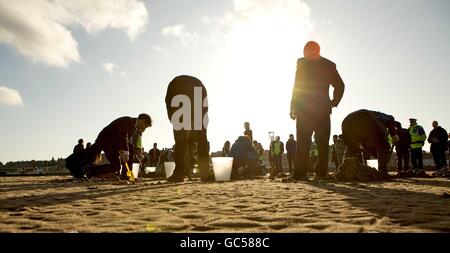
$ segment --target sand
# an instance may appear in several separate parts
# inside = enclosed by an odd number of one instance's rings
[[[203,183],[199,182],[169,183],[147,179],[143,179],[135,185],[129,185],[114,181],[101,181],[89,182],[82,180],[74,180],[67,176],[42,176],[40,177],[0,177],[0,232],[450,232],[450,199],[444,196],[446,192],[450,192],[450,180],[429,178],[415,179],[398,179],[392,182],[378,183],[332,183],[321,181],[314,181],[291,183],[283,183],[279,180],[262,179],[221,183]]]

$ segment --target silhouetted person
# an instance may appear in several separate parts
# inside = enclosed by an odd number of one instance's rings
[[[244,174],[251,177],[254,173],[258,164],[259,157],[257,151],[253,146],[248,136],[244,135],[239,137],[231,147],[229,155],[231,157],[233,157],[233,163],[232,170],[231,179],[239,179],[239,173],[238,169],[241,167],[244,167]]]
[[[410,153],[411,137],[408,130],[402,127],[401,123],[400,122],[396,122],[396,127],[399,138],[399,141],[394,144],[395,146],[397,158],[397,168],[399,173],[409,171]]]
[[[169,83],[165,100],[169,121],[170,119],[174,129],[175,147],[175,160],[176,166],[172,176],[167,180],[170,182],[182,182],[184,179],[186,167],[190,166],[190,160],[194,143],[197,143],[198,151],[199,168],[202,181],[207,181],[211,180],[211,175],[209,165],[209,155],[207,135],[207,115],[208,109],[207,96],[207,92],[204,86],[200,80],[191,76],[183,75],[175,78]]]
[[[440,170],[441,169],[445,166],[447,165],[446,157],[446,153],[448,146],[448,134],[446,130],[444,128],[440,127],[437,121],[433,121],[432,125],[433,129],[430,133],[428,138],[428,142],[431,143],[430,150],[433,156],[433,160],[434,160],[436,166],[436,170]]]
[[[313,132],[316,134],[319,153],[318,165],[315,169],[316,178],[325,178],[328,174],[328,150],[330,131],[330,115],[333,107],[337,107],[344,94],[344,84],[337,70],[335,64],[327,59],[320,56],[320,47],[315,41],[309,41],[304,48],[304,58],[298,59],[294,86],[292,94],[290,117],[297,120],[297,153],[293,179],[300,180],[305,179],[308,170],[311,139]],[[334,87],[333,100],[329,99],[329,89],[330,85]]]
[[[78,142],[78,144],[74,146],[73,151],[73,153],[76,153],[80,151],[84,150],[84,141],[83,139],[79,139]]]
[[[149,155],[150,167],[157,167],[159,160],[160,162],[160,157],[161,153],[159,149],[157,147],[157,143],[155,143],[154,142],[153,147],[149,152]]]
[[[338,164],[341,165],[343,161],[344,155],[345,155],[346,145],[343,140],[342,135],[343,134],[339,135],[338,136],[338,140],[336,145],[336,149]]]
[[[228,157],[230,152],[231,143],[228,141],[227,140],[224,144],[224,145],[222,149],[222,156],[224,157]]]
[[[251,142],[253,142],[253,137],[252,130],[250,128],[250,124],[249,122],[245,122],[244,124],[245,132],[244,130],[244,135],[245,135],[249,137]]]
[[[332,153],[332,155],[331,162],[335,164],[335,168],[337,169],[339,165],[337,154],[338,135],[333,135]]]
[[[270,178],[275,178],[282,170],[282,158],[284,151],[284,146],[283,142],[280,141],[280,137],[278,136],[277,136],[275,142],[274,140],[273,146],[272,155],[275,166],[274,170],[273,168]]]
[[[310,160],[310,164],[313,170],[314,170],[315,166],[316,167],[318,159],[318,153],[319,155],[318,148],[316,138],[316,136],[314,135],[312,143],[311,143],[309,156]]]
[[[391,147],[388,140],[388,135],[391,135],[395,144],[399,140],[399,136],[397,135],[396,124],[394,117],[380,112],[372,111],[363,109],[353,112],[346,116],[342,123],[342,131],[343,139],[347,147],[345,157],[356,157],[361,163],[365,163],[361,155],[362,151],[360,147],[365,151],[378,158],[378,169],[386,178],[389,177],[387,170],[388,163],[390,159],[391,151]]]
[[[286,143],[286,147],[288,164],[289,169],[290,173],[293,173],[293,169],[295,164],[295,159],[297,142],[295,141],[293,133],[289,135],[289,139]]]
[[[101,131],[92,147],[81,152],[80,155],[72,155],[66,158],[66,166],[75,177],[82,177],[84,173],[82,168],[95,162],[96,157],[100,155],[101,151],[104,151],[105,155],[109,162],[109,165],[103,166],[90,166],[86,172],[88,177],[100,175],[114,172],[118,173],[121,168],[121,162],[130,164],[131,160],[134,155],[133,150],[133,146],[128,139],[137,131],[144,132],[147,127],[151,127],[152,121],[149,115],[145,114],[140,114],[138,118],[128,117],[122,117],[117,119],[112,122]],[[126,174],[126,168],[121,172]]]
[[[91,147],[92,145],[91,141],[90,143],[89,141],[86,145],[86,149]]]
[[[134,152],[133,162],[140,163],[142,166],[142,162],[144,158],[144,154],[142,144],[142,133],[138,130],[132,134],[132,135],[129,142],[133,145],[133,154]]]

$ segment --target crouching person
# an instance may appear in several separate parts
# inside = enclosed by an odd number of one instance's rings
[[[121,163],[128,163],[131,170],[132,160],[134,154],[133,149],[133,145],[129,143],[129,139],[137,132],[143,133],[147,127],[151,127],[152,121],[149,115],[145,114],[140,114],[138,118],[128,117],[122,117],[113,121],[100,132],[94,144],[89,148],[84,150],[84,151],[73,154],[66,159],[66,166],[71,172],[74,177],[82,177],[85,175],[88,177],[99,176],[104,174],[113,173],[119,174],[121,167]],[[93,164],[102,151],[103,151],[110,164],[94,166]],[[121,177],[125,179],[127,170],[123,168]]]
[[[209,145],[207,137],[208,113],[208,104],[206,88],[200,80],[191,76],[182,75],[175,78],[169,83],[165,99],[166,106],[168,117],[172,124],[174,133],[175,145],[174,159],[176,164],[172,176],[168,178],[167,182],[183,182],[185,175],[187,169],[191,170],[191,160],[194,146],[197,145],[198,153],[198,161],[201,178],[202,181],[213,181],[214,179],[209,166]]]
[[[343,139],[347,147],[345,157],[358,157],[359,162],[363,163],[361,154],[363,150],[367,152],[378,159],[378,170],[381,174],[383,178],[389,178],[387,169],[392,151],[388,139],[390,133],[395,144],[399,139],[396,128],[396,123],[394,117],[380,112],[365,110],[359,110],[348,115],[342,122],[342,131]],[[361,145],[363,149],[362,151],[360,147]]]
[[[259,158],[258,153],[253,146],[249,137],[247,136],[240,136],[232,146],[229,153],[229,157],[233,157],[233,164],[231,176],[232,180],[238,179],[243,177],[245,178],[249,178],[253,177],[256,173]],[[238,169],[242,167],[243,169],[241,176]]]

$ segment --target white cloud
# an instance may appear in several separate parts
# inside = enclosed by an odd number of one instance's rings
[[[101,66],[103,70],[111,75],[116,75],[116,74],[121,77],[126,77],[127,73],[124,71],[119,71],[119,66],[116,64],[112,62],[105,62],[107,63],[102,63]]]
[[[203,16],[202,18],[201,16],[201,22],[204,24],[210,24],[211,22],[211,18],[207,16]]]
[[[154,45],[153,48],[155,51],[160,53],[165,56],[167,56],[169,54],[169,50],[168,50],[157,45]]]
[[[106,63],[102,63],[101,65],[103,70],[107,72],[112,75],[114,74],[115,70],[117,67],[118,66],[114,63],[110,62]]]
[[[22,106],[23,104],[23,100],[18,91],[13,89],[8,88],[4,86],[0,86],[0,105],[11,106]]]
[[[176,25],[164,27],[162,30],[162,34],[165,35],[169,36],[173,36],[177,38],[181,41],[184,46],[194,46],[198,44],[200,37],[197,33],[187,31],[186,26],[183,24],[176,24]]]
[[[98,0],[94,1],[88,0],[18,0],[10,1],[2,0],[0,4],[0,42],[13,46],[21,54],[34,61],[41,62],[55,66],[66,66],[73,62],[80,62],[81,58],[78,49],[78,43],[73,37],[70,29],[79,25],[89,33],[95,33],[109,28],[116,29],[124,29],[132,42],[138,35],[144,31],[148,22],[148,13],[144,4],[139,0]]]

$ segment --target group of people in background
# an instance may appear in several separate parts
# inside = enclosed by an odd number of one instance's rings
[[[335,63],[321,56],[319,43],[310,40],[303,48],[304,57],[298,59],[289,115],[291,119],[296,121],[296,141],[291,133],[286,145],[289,170],[291,174],[288,180],[306,180],[308,171],[314,170],[315,179],[326,179],[330,176],[328,172],[329,156],[329,143],[331,123],[330,115],[333,109],[338,106],[344,94],[345,86],[337,70]],[[445,152],[448,148],[448,133],[434,121],[432,130],[427,139],[424,129],[418,125],[416,119],[410,119],[410,127],[406,130],[390,115],[375,111],[363,109],[348,114],[342,123],[342,136],[333,136],[331,160],[339,170],[347,157],[355,157],[363,161],[372,156],[378,158],[378,169],[387,177],[387,166],[394,145],[399,158],[398,165],[399,171],[408,170],[410,155],[413,169],[423,170],[422,149],[426,140],[431,144],[431,151],[438,170],[446,166]],[[182,182],[186,176],[191,177],[192,162],[197,163],[202,181],[215,180],[210,168],[209,142],[207,137],[208,113],[207,90],[200,80],[192,76],[182,75],[174,78],[168,85],[165,100],[168,118],[172,124],[175,143],[172,155],[176,165],[172,176],[168,178],[168,182]],[[75,177],[90,176],[110,172],[118,173],[122,165],[135,161],[142,163],[146,159],[141,139],[145,129],[152,126],[152,118],[143,112],[137,118],[122,117],[112,122],[100,132],[95,142],[91,147],[84,149],[82,139],[74,149],[74,153],[66,159],[66,165]],[[222,156],[233,157],[232,178],[238,178],[242,175],[254,175],[264,162],[264,147],[254,139],[249,123],[245,122],[243,135],[238,137],[232,145],[229,141],[225,142],[222,152]],[[282,171],[282,158],[286,148],[278,135],[271,140],[269,151],[270,174],[273,179]],[[148,156],[150,165],[156,165],[164,160],[155,143]],[[96,166],[95,161],[102,150],[110,163],[104,167]],[[330,87],[334,88],[332,100],[329,96]]]

